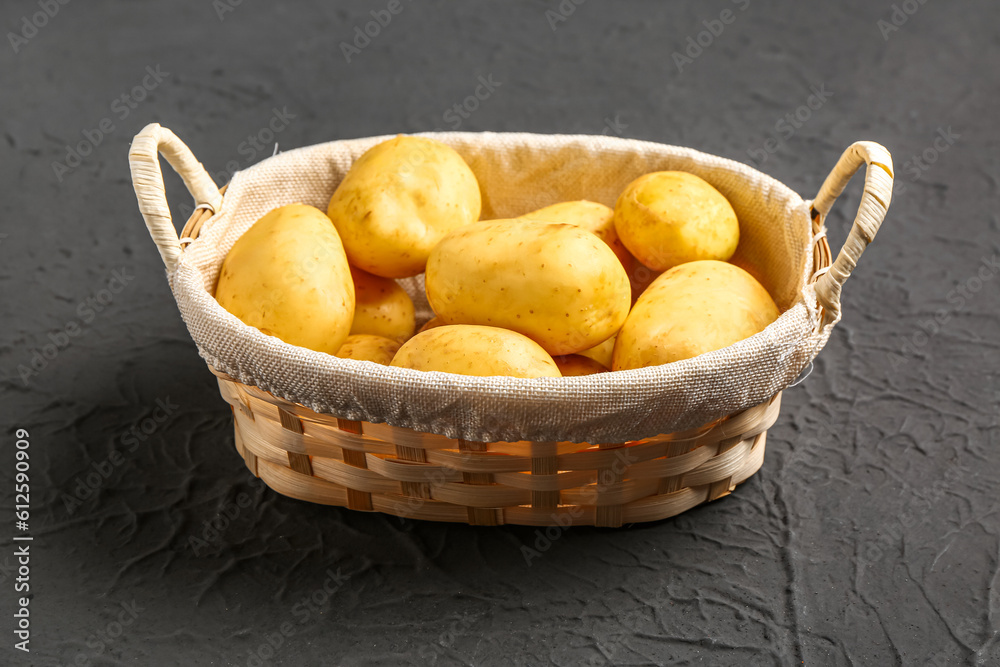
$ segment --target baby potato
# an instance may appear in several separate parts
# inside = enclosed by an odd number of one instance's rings
[[[638,261],[655,271],[664,271],[685,262],[701,260],[727,260],[735,253],[739,240],[739,225],[735,212],[726,198],[710,184],[694,174],[675,171],[662,171],[643,175],[628,185],[616,202],[614,217],[615,227],[622,242]]]
[[[421,333],[427,330],[438,327],[445,324],[439,318],[435,316],[423,324],[417,333]]]
[[[403,342],[414,334],[415,326],[414,307],[412,301],[404,289],[393,280],[373,275],[351,266],[351,275],[354,283],[356,304],[350,334],[370,334],[380,336]]]
[[[366,334],[351,334],[337,352],[336,356],[342,358],[371,361],[383,365],[389,365],[400,346],[399,342],[382,336]]]
[[[269,211],[236,241],[224,260],[214,295],[221,306],[247,324],[290,344],[332,354],[340,348],[350,331],[355,309],[354,289],[346,256],[336,229],[321,210],[301,204],[291,204]]]
[[[565,377],[589,375],[608,371],[608,368],[599,363],[593,359],[579,354],[572,354],[570,355],[558,356],[553,358],[561,373]]]
[[[481,195],[476,177],[458,153],[445,144],[426,138],[401,135],[372,147],[356,161],[331,197],[327,213],[341,235],[350,264],[369,273],[386,278],[399,278],[417,275],[423,271],[431,249],[451,230],[478,220],[481,209]]]
[[[632,301],[633,305],[646,288],[663,272],[661,271],[654,271],[636,261],[633,266],[633,268],[629,275],[632,291]]]
[[[390,365],[425,371],[436,371],[475,376],[507,376],[527,378],[542,377],[560,377],[560,371],[550,355],[535,342],[523,335],[502,328],[472,325],[444,325],[419,333],[401,346]]]
[[[683,264],[667,271],[655,280],[639,298],[618,335],[614,350],[612,370],[632,369],[664,364],[692,357],[728,346],[761,331],[779,316],[778,309],[768,292],[746,271],[729,263],[712,260],[703,260]]]
[[[607,369],[612,368],[613,352],[617,334],[605,341],[589,349],[578,352],[578,355],[591,359]]]
[[[630,303],[630,288],[627,275],[611,248],[595,235],[573,225],[511,219],[482,222],[453,231],[434,248],[428,261],[425,283],[430,306],[441,320],[448,324],[473,324],[502,327],[524,334],[541,345],[551,355],[565,355],[588,349],[614,335],[626,318]]]
[[[621,262],[627,273],[631,269],[633,262],[632,256],[619,239],[614,223],[614,210],[600,203],[581,200],[558,203],[534,211],[524,215],[519,218],[546,222],[571,224],[590,231],[606,242]]]

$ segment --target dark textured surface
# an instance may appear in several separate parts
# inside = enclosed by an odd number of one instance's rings
[[[220,20],[211,0],[163,3],[87,0],[67,4],[15,53],[7,38],[0,50],[1,187],[0,492],[0,606],[3,664],[194,665],[305,664],[382,665],[791,665],[1000,664],[1000,531],[998,431],[1000,295],[997,256],[999,10],[990,0],[901,2],[916,13],[884,40],[877,21],[893,19],[891,2],[584,2],[552,31],[543,3],[402,2],[402,12],[348,64],[338,45],[386,4],[241,3]],[[156,119],[182,137],[217,178],[271,154],[241,143],[267,125],[276,107],[295,115],[276,139],[283,149],[339,138],[455,127],[456,117],[444,113],[490,75],[501,84],[460,129],[608,133],[688,146],[744,161],[773,134],[781,144],[760,168],[810,197],[845,147],[858,138],[883,142],[895,156],[899,186],[886,224],[845,289],[845,316],[806,382],[787,392],[762,471],[731,496],[668,521],[624,530],[570,529],[528,564],[521,551],[539,540],[535,529],[470,527],[408,522],[288,500],[256,485],[234,450],[230,414],[178,317],[158,257],[137,212],[125,158],[130,137]],[[30,431],[32,472],[32,653],[13,651],[14,427]],[[680,72],[671,56],[728,7],[736,19]],[[115,127],[77,167],[58,175],[51,165],[106,117]],[[72,321],[83,331],[25,382],[17,371]],[[808,100],[811,86],[824,86],[832,95],[790,137],[774,124]],[[118,98],[158,65],[168,76],[126,117]],[[856,180],[829,220],[832,243],[839,248],[858,202]],[[99,313],[85,302],[104,288],[116,269],[134,277]],[[39,11],[35,1],[2,4],[3,32],[23,30],[22,16]],[[925,170],[910,161],[949,127],[956,136]],[[64,502],[96,468],[109,474],[78,507]],[[176,217],[184,217],[185,191],[171,172],[167,186]],[[204,524],[227,512],[235,516],[219,536],[205,535]],[[125,433],[143,425],[154,431],[140,442]],[[160,423],[156,400],[177,404]]]

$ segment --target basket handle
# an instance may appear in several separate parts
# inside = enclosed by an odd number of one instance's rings
[[[850,276],[864,250],[874,238],[881,225],[891,201],[893,181],[893,168],[891,156],[883,146],[875,142],[861,141],[853,144],[842,154],[833,170],[824,182],[818,194],[811,204],[810,213],[821,229],[827,214],[852,177],[863,165],[867,165],[864,190],[856,217],[848,237],[832,265],[816,281],[815,288],[818,302],[824,308],[822,326],[839,321],[841,313],[840,297],[843,285]]]
[[[211,177],[189,149],[173,132],[157,123],[152,123],[143,128],[133,139],[129,153],[130,170],[139,208],[152,238],[168,271],[172,273],[180,259],[182,250],[178,236],[173,224],[166,198],[164,182],[159,160],[161,153],[180,176],[199,207],[208,208],[214,213],[221,209],[222,195]]]

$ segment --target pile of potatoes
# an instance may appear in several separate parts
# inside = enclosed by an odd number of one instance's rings
[[[474,173],[455,150],[428,138],[400,136],[373,147],[357,159],[331,198],[327,212],[302,204],[285,205],[264,215],[234,245],[223,263],[215,295],[220,304],[243,322],[288,343],[348,358],[407,368],[482,376],[559,377],[647,367],[685,359],[730,345],[767,327],[780,313],[767,291],[746,271],[728,262],[739,244],[740,228],[733,207],[719,191],[693,173],[668,171],[645,174],[626,186],[613,208],[589,201],[562,202],[512,219],[480,221],[482,197]],[[435,316],[416,332],[413,302],[395,279],[425,274],[426,296]],[[633,278],[640,273],[656,278],[646,284]]]

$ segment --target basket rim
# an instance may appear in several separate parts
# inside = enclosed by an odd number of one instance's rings
[[[431,371],[396,368],[392,370],[415,384],[432,383],[437,387],[444,381],[457,390],[482,390],[476,383],[487,379],[503,386],[499,390],[532,402],[547,403],[568,392],[582,391],[609,394],[622,391],[624,383],[649,382],[663,367],[684,368],[698,359],[703,364],[705,356],[739,353],[738,346],[774,340],[771,332],[794,310],[804,305],[808,309],[810,321],[822,322],[810,281],[803,286],[796,301],[786,308],[775,322],[757,334],[734,344],[693,358],[655,367],[610,372],[574,378],[514,378],[499,376],[484,378]],[[744,163],[694,149],[647,141],[583,134],[543,134],[516,132],[424,132],[413,135],[444,139],[501,136],[508,140],[520,140],[536,145],[565,146],[577,141],[599,138],[613,147],[617,145],[632,152],[642,145],[658,151],[668,149],[680,156],[700,160],[707,159],[745,175],[748,170],[796,205],[801,204],[806,212],[808,202],[783,183]],[[223,197],[218,210],[197,209],[185,224],[182,235],[188,246],[201,240],[203,231],[210,229],[226,209],[227,198]],[[277,387],[250,378],[239,370],[207,356],[203,353],[207,362],[241,382],[258,387],[283,400],[326,414],[336,414],[328,410],[317,409],[317,404],[295,400]],[[343,139],[297,148],[266,159],[250,168],[235,173],[230,184],[252,176],[254,170],[276,159],[322,146],[356,143],[376,143],[397,134],[357,139]],[[818,218],[813,218],[810,232],[813,238],[812,255],[813,281],[819,271],[830,265],[831,253],[825,237],[817,232],[823,225]],[[355,374],[368,373],[385,368],[372,362],[337,358],[328,354],[335,369]],[[176,276],[186,270],[199,271],[185,260],[183,252],[181,259],[170,276],[172,285]],[[250,333],[287,347],[288,352],[302,349],[256,331]],[[220,317],[231,319],[234,326],[246,326],[216,303]],[[446,435],[453,429],[442,426],[427,431]],[[357,414],[344,414],[345,419],[358,419]],[[805,248],[807,266],[810,251]],[[390,416],[383,423],[393,423]],[[365,416],[364,421],[377,421]]]
[[[767,179],[803,204],[810,203],[785,184],[753,167],[734,160],[695,149],[657,142],[599,135],[579,134],[554,134],[523,132],[467,132],[431,131],[433,132],[401,133],[340,139],[295,148],[281,153],[292,153],[313,149],[318,146],[357,141],[369,141],[380,142],[401,135],[433,138],[479,136],[502,136],[532,140],[540,138],[564,140],[589,139],[599,137],[613,142],[636,143],[670,149],[696,156],[703,156],[748,168]],[[805,298],[805,288],[815,283],[821,272],[829,267],[832,261],[832,251],[825,235],[820,233],[821,225],[818,216],[812,216],[812,232],[814,236],[811,279],[805,283],[797,301],[780,313],[779,319],[785,316],[794,306]],[[196,209],[186,221],[181,234],[185,246],[197,241],[202,231],[210,227],[224,210],[225,202],[225,193],[233,179],[219,189],[223,204],[217,211],[204,207]],[[399,370],[423,375],[434,374],[459,378],[467,378],[471,376],[434,371],[422,371],[400,368]],[[353,364],[363,364],[362,368],[380,366],[374,362],[335,358],[349,366]],[[583,376],[584,380],[593,380],[611,373],[629,373],[644,370],[640,368]],[[246,169],[234,172],[233,177],[243,172],[249,172],[258,166],[276,158],[278,154],[268,157]],[[510,378],[532,382],[546,379],[566,382],[569,378]],[[709,354],[730,349],[743,341],[738,341],[732,345],[705,353]],[[776,321],[754,336],[760,336],[778,323]],[[671,364],[679,364],[688,360],[680,360]],[[300,347],[286,343],[295,349]]]

